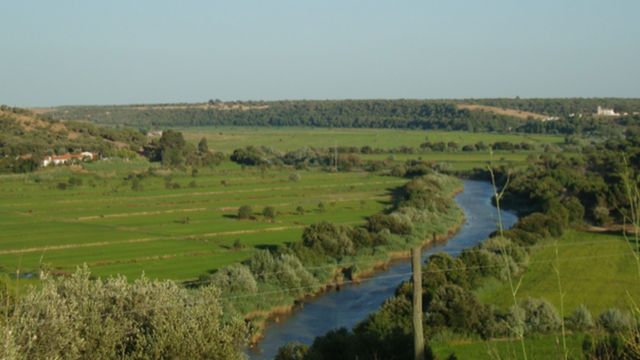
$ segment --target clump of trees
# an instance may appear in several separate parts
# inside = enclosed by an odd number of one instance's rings
[[[79,270],[70,277],[54,278],[44,275],[40,288],[21,294],[20,301],[15,301],[2,312],[7,315],[0,324],[4,344],[0,349],[0,357],[7,359],[83,358],[110,359],[116,356],[122,358],[198,358],[243,359],[241,350],[247,340],[247,327],[240,316],[229,313],[223,315],[219,288],[208,286],[191,291],[171,281],[153,281],[143,277],[130,283],[123,277],[94,279],[86,267]]]
[[[144,146],[144,155],[151,161],[161,162],[163,166],[170,167],[181,167],[185,166],[200,167],[209,167],[217,165],[225,159],[224,155],[219,152],[212,152],[209,148],[206,138],[202,138],[196,147],[192,144],[186,142],[181,132],[173,130],[165,130],[159,140],[153,140]]]

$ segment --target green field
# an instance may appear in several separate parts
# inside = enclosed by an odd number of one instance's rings
[[[455,353],[457,359],[479,360],[484,359],[524,359],[520,340],[508,339],[492,339],[485,341],[462,340],[444,341],[434,341],[431,345],[435,354],[438,359],[446,359],[450,354]],[[527,359],[531,360],[538,359],[542,360],[551,359],[564,359],[562,345],[562,341],[557,335],[539,335],[529,337],[525,339],[525,345],[527,353]],[[565,338],[570,359],[578,359],[582,358],[582,351],[581,346],[585,336],[581,334],[570,334]]]
[[[626,241],[622,236],[578,231],[569,231],[557,241],[558,265],[562,287],[565,294],[564,305],[566,311],[570,312],[581,304],[586,305],[595,317],[602,311],[611,307],[629,309],[629,296],[637,302],[640,297],[640,279],[634,258]],[[522,274],[522,282],[517,296],[522,299],[529,297],[544,298],[553,303],[556,308],[560,310],[560,298],[557,278],[553,269],[556,247],[553,240],[547,240],[536,245],[532,252],[529,268]],[[479,291],[480,298],[483,302],[495,305],[505,309],[512,304],[510,292],[506,283],[490,282]]]
[[[288,151],[306,147],[356,146],[361,147],[367,145],[373,148],[389,149],[402,146],[406,146],[418,148],[420,144],[426,141],[437,142],[445,142],[454,141],[461,145],[472,144],[482,141],[488,144],[500,141],[507,141],[516,143],[524,142],[540,144],[561,144],[564,140],[564,136],[530,134],[511,134],[455,132],[424,130],[374,129],[314,128],[288,127],[273,128],[259,127],[188,127],[180,130],[188,141],[197,142],[203,137],[207,138],[210,148],[219,151],[230,152],[235,149],[252,145],[257,146],[267,146],[282,151]]]
[[[143,159],[128,161],[114,159],[84,165],[83,169],[60,168],[46,169],[27,175],[7,175],[1,177],[0,200],[0,264],[4,271],[26,273],[35,271],[44,264],[57,272],[66,273],[85,263],[98,275],[122,274],[132,278],[144,272],[149,278],[192,279],[215,269],[247,258],[257,249],[299,240],[304,226],[323,220],[344,224],[362,223],[366,217],[381,211],[390,199],[390,189],[405,183],[405,179],[375,175],[363,172],[331,173],[316,169],[299,171],[285,168],[260,169],[249,167],[244,169],[228,160],[213,169],[202,169],[195,178],[187,171],[172,171],[161,169]],[[283,151],[309,146],[326,147],[336,145],[390,148],[404,146],[418,147],[424,141],[455,141],[462,145],[482,141],[489,143],[497,141],[530,142],[539,144],[562,143],[563,137],[536,135],[531,136],[412,130],[363,129],[268,128],[208,127],[183,129],[185,138],[195,143],[205,136],[211,149],[229,153],[237,148],[250,145],[267,146]],[[379,154],[361,155],[364,160],[381,160],[390,157],[399,162],[417,158],[446,164],[448,168],[458,170],[484,166],[490,158],[488,153],[436,152],[415,154]],[[522,166],[534,152],[498,152],[493,161],[513,167]],[[142,179],[143,191],[134,191],[127,175],[146,171],[149,167],[157,169],[159,174]],[[255,219],[243,221],[233,218],[241,205],[252,205],[256,214]],[[279,212],[274,222],[268,221],[259,214],[264,206],[274,206]],[[73,176],[82,179],[82,185],[61,190],[57,187]],[[169,174],[179,189],[166,189],[165,179]],[[299,183],[288,180],[293,171],[302,175]],[[295,212],[299,205],[305,209],[304,215]],[[325,212],[318,209],[320,201],[326,205]],[[243,247],[232,246],[238,240]]]
[[[138,276],[143,271],[151,278],[192,279],[213,269],[247,258],[255,249],[299,240],[304,226],[322,220],[345,224],[364,222],[365,217],[381,211],[390,199],[389,190],[404,183],[404,179],[378,176],[362,172],[332,173],[317,171],[301,171],[301,181],[293,182],[288,177],[294,170],[275,169],[262,172],[249,168],[243,170],[234,164],[226,163],[212,170],[201,169],[196,178],[184,172],[172,172],[172,182],[180,184],[180,189],[166,189],[163,177],[155,176],[142,179],[143,191],[134,191],[124,177],[134,170],[144,170],[151,166],[145,161],[127,162],[114,160],[87,164],[86,169],[72,175],[81,179],[83,185],[61,190],[56,187],[59,182],[67,182],[72,173],[70,168],[47,169],[33,174],[4,176],[0,193],[0,262],[5,271],[23,273],[37,270],[41,263],[61,272],[68,272],[86,262],[96,275],[123,274],[131,277]],[[239,220],[235,218],[238,206],[251,205],[256,215],[254,220]],[[279,214],[272,223],[259,215],[264,206],[274,206]],[[232,245],[237,239],[244,246],[235,250]],[[294,211],[300,205],[306,210],[303,215]],[[317,207],[321,201],[327,206],[323,212]]]
[[[558,289],[558,279],[554,270],[555,265],[559,270],[564,296],[565,318],[577,307],[583,303],[590,310],[594,319],[605,309],[615,307],[625,310],[630,310],[631,300],[637,304],[640,297],[640,276],[631,250],[623,236],[617,235],[570,230],[557,240],[546,240],[533,246],[529,266],[513,283],[521,283],[517,295],[517,299],[524,299],[528,297],[543,298],[551,302],[560,311],[560,293]],[[476,339],[463,339],[437,338],[432,340],[432,346],[438,358],[444,358],[454,352],[458,359],[523,359],[520,341],[516,339],[494,339],[487,341]],[[560,334],[526,336],[527,359],[540,359],[563,358]],[[485,304],[492,304],[506,311],[513,303],[508,283],[491,280],[478,290],[479,297]],[[566,339],[570,358],[581,358],[581,345],[584,338],[583,334],[569,332]]]

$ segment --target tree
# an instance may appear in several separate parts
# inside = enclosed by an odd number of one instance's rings
[[[208,143],[206,137],[202,137],[198,144],[198,151],[201,153],[207,153],[209,152]]]
[[[172,130],[163,131],[163,134],[159,141],[160,153],[162,164],[166,166],[178,166],[183,164],[185,160],[184,151],[186,146],[186,142],[183,137],[182,133]]]
[[[275,208],[272,206],[267,206],[263,209],[262,214],[265,218],[271,219],[273,220],[276,216],[277,213]]]
[[[250,219],[253,215],[253,211],[251,206],[247,205],[244,205],[239,208],[237,216],[240,219]]]

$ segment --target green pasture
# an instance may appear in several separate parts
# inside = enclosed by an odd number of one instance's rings
[[[305,147],[355,146],[360,147],[367,145],[373,148],[381,148],[385,149],[406,146],[418,148],[420,144],[426,141],[437,142],[447,142],[454,141],[461,145],[472,144],[482,141],[486,143],[493,143],[498,141],[521,142],[540,144],[561,144],[565,139],[561,136],[533,134],[507,134],[439,131],[428,130],[369,129],[278,127],[191,127],[179,129],[188,141],[195,143],[203,137],[207,138],[209,147],[218,151],[230,152],[235,149],[252,145],[257,146],[267,146],[283,152]]]
[[[294,182],[288,179],[294,170],[284,169],[259,170],[252,168],[243,169],[229,162],[214,169],[201,169],[195,178],[188,172],[158,170],[158,176],[148,176],[141,181],[142,191],[133,191],[131,183],[124,177],[133,172],[141,172],[156,166],[144,161],[111,160],[88,164],[81,170],[66,167],[49,169],[26,175],[1,177],[0,195],[0,265],[5,272],[32,272],[44,265],[56,272],[69,272],[86,262],[94,274],[103,276],[117,274],[135,277],[143,272],[150,278],[192,279],[213,269],[246,259],[257,249],[299,240],[304,226],[323,220],[344,224],[362,223],[366,217],[382,210],[390,199],[389,190],[404,183],[404,179],[372,175],[364,172],[332,173],[317,171],[300,171],[301,181]],[[251,220],[235,219],[237,208],[243,205],[251,205],[256,216]],[[274,206],[279,213],[273,222],[260,214],[265,206]],[[67,182],[71,176],[81,179],[82,185],[60,190],[58,184]],[[171,184],[180,184],[178,189],[166,189],[165,176],[171,176]],[[295,212],[298,206],[303,206],[304,214]],[[239,240],[242,247],[236,248],[232,245]],[[324,211],[317,206],[321,202],[325,205]]]
[[[622,236],[616,235],[578,231],[569,231],[557,240],[557,247],[554,240],[543,241],[532,250],[529,268],[519,277],[514,280],[515,283],[522,282],[516,296],[520,299],[531,297],[548,299],[559,311],[560,307],[560,293],[558,289],[558,279],[554,270],[556,265],[560,273],[560,281],[564,295],[564,307],[567,315],[581,304],[586,305],[595,318],[599,313],[610,307],[629,309],[631,298],[637,305],[640,300],[640,276],[630,246]],[[512,305],[512,299],[508,284],[493,281],[486,284],[479,292],[479,296],[482,301],[505,309]],[[558,253],[556,264],[556,248]]]
[[[437,359],[445,359],[453,353],[455,354],[457,359],[463,360],[502,359],[524,359],[520,340],[514,339],[492,339],[487,341],[477,340],[461,340],[433,341],[431,345]],[[527,354],[527,359],[531,360],[538,359],[542,360],[553,359],[564,359],[562,344],[562,339],[557,335],[538,335],[525,338],[525,346]],[[565,338],[570,359],[582,359],[582,343],[584,339],[584,334],[570,334]]]

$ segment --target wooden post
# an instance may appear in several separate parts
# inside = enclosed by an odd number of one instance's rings
[[[414,338],[414,351],[416,360],[425,360],[425,350],[422,320],[422,289],[421,256],[421,247],[418,246],[412,249],[413,296],[413,316]]]

